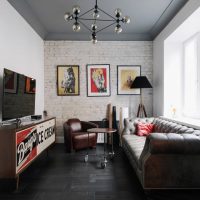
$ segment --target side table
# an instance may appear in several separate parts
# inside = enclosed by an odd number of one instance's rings
[[[107,133],[111,134],[112,151],[113,152],[109,152],[109,155],[111,159],[113,159],[115,154],[114,152],[113,145],[113,134],[116,133],[117,130],[116,129],[108,128],[91,128],[93,129],[89,129],[87,130],[88,134],[88,148],[89,146],[89,134],[92,133],[104,133],[104,152],[103,156],[104,158],[102,162],[101,163],[101,168],[105,169],[103,168],[105,168],[108,161],[107,162],[106,153],[106,144],[105,137],[106,139],[106,134],[109,134]],[[85,156],[85,162],[89,161],[88,160],[89,154],[88,155],[88,151],[87,149],[87,154]]]

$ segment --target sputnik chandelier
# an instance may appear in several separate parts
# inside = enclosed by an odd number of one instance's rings
[[[122,15],[122,13],[120,9],[118,7],[115,11],[115,17],[114,17],[98,7],[97,0],[96,1],[95,6],[87,11],[80,15],[80,7],[76,5],[75,6],[74,5],[72,10],[73,14],[69,13],[70,12],[65,13],[64,18],[67,22],[68,21],[74,20],[74,23],[72,27],[73,31],[78,32],[79,32],[81,28],[80,24],[92,33],[91,40],[95,45],[97,42],[97,33],[98,33],[115,24],[116,24],[114,31],[117,33],[121,33],[122,31],[121,23],[128,24],[130,23],[130,18],[129,16],[121,17]],[[104,28],[98,29],[97,23],[98,21],[101,22],[110,22],[110,24],[103,27]],[[100,14],[101,12],[104,13],[104,17],[105,15],[110,18],[108,19],[102,19],[100,18]],[[83,22],[85,21],[91,21],[92,23],[91,27],[90,28]],[[84,17],[89,13],[91,13],[93,17],[89,18]]]

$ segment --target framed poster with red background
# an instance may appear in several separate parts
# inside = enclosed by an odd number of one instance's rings
[[[95,97],[110,96],[110,65],[108,64],[88,64],[87,67],[86,72],[87,70],[87,96],[90,97]]]

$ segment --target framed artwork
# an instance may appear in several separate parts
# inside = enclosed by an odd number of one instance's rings
[[[117,68],[117,94],[120,95],[140,95],[140,89],[131,89],[130,87],[133,81],[136,77],[141,75],[141,66],[139,65],[118,65]]]
[[[7,69],[4,69],[4,91],[7,93],[11,93],[15,94],[17,93],[18,81],[18,74],[14,72]]]
[[[25,93],[30,94],[35,94],[36,88],[36,80],[32,78],[28,77],[25,77]]]
[[[90,97],[97,97],[110,96],[110,65],[108,64],[88,64],[87,67],[86,72],[87,70],[87,96]]]
[[[57,66],[57,95],[60,96],[78,96],[80,93],[80,89],[79,89],[80,84],[79,75],[79,66],[77,65],[61,65]]]

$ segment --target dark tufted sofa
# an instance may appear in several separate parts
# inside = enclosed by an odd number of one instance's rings
[[[200,188],[200,131],[162,118],[137,118],[135,119],[125,119],[125,127],[123,131],[122,142],[123,148],[141,183],[144,189],[154,189],[159,188],[163,189],[168,188]],[[154,131],[148,137],[143,137],[135,135],[135,125],[138,121],[154,123]]]

